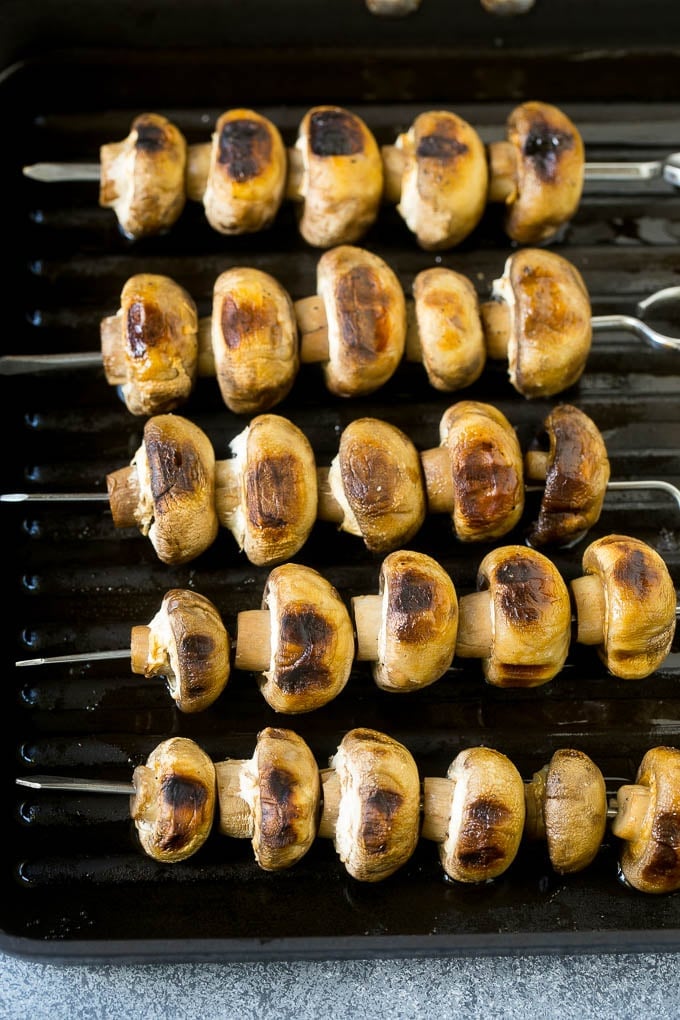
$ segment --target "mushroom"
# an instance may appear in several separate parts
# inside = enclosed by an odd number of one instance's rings
[[[353,242],[361,238],[377,218],[383,190],[383,168],[379,150],[373,135],[361,118],[348,110],[335,106],[316,106],[307,111],[301,123],[295,147],[289,151],[289,173],[286,193],[288,198],[300,203],[299,228],[303,238],[312,246],[325,248]]]
[[[291,730],[268,727],[259,733],[253,757],[248,760],[228,759],[215,765],[220,814],[219,828],[222,834],[238,838],[250,838],[257,863],[265,871],[279,871],[290,867],[299,861],[309,849],[316,835],[320,801],[320,779],[316,762],[307,744]]]
[[[345,686],[351,671],[355,649],[354,634],[348,610],[334,587],[316,571],[303,565],[287,563],[272,570],[265,585],[261,609],[238,613],[238,636],[235,662],[236,668],[261,672],[259,686],[266,701],[276,711],[289,714],[307,712],[321,707],[336,697]]]
[[[406,692],[424,687],[438,680],[448,669],[454,656],[458,621],[457,597],[451,578],[437,562],[423,553],[401,550],[387,556],[381,564],[378,595],[356,596],[351,601],[357,636],[357,661],[372,661],[375,681],[382,690]]]
[[[462,401],[448,408],[440,422],[441,446],[421,454],[429,510],[433,513],[450,512],[456,537],[461,541],[486,541],[506,535],[519,522],[524,506],[524,491],[521,449],[514,430],[503,414],[491,405],[474,401]]]
[[[660,666],[670,651],[676,627],[676,592],[666,564],[652,547],[636,538],[613,534],[594,541],[583,551],[582,566],[585,575],[571,581],[577,616],[577,642],[598,646],[598,654],[611,674],[624,679],[640,679],[648,676]]]
[[[617,814],[612,823],[612,833],[624,842],[620,863],[623,876],[630,885],[643,892],[658,894],[680,890],[680,749],[660,746],[650,749],[644,756],[638,770],[635,784],[623,786],[618,790],[616,798]]]
[[[106,144],[100,147],[100,189],[99,202],[102,207],[113,208],[123,232],[130,238],[138,238],[166,231],[176,222],[183,210],[185,202],[185,172],[187,157],[186,141],[180,131],[165,117],[152,113],[144,113],[134,118],[129,135],[121,142]]]
[[[503,276],[492,284],[492,301],[482,303],[481,310],[489,358],[508,359],[508,372],[511,385],[526,398],[547,397],[558,393],[576,383],[582,374],[590,351],[592,336],[590,299],[581,275],[570,262],[553,252],[540,249],[523,249],[510,256],[505,263]]]
[[[425,516],[425,495],[419,456],[413,444],[401,430],[386,422],[366,417],[351,422],[342,433],[338,453],[327,472],[320,468],[318,519],[337,522],[341,530],[361,537],[370,551],[380,553],[391,551],[408,542],[421,527]]]
[[[528,481],[541,481],[545,483],[538,518],[529,531],[528,541],[534,548],[551,544],[564,546],[578,542],[599,519],[610,475],[610,468],[605,443],[599,430],[592,420],[575,406],[563,404],[554,407],[543,423],[543,432],[548,437],[549,451],[544,453],[536,444],[525,456],[525,475]]]
[[[366,0],[366,6],[369,12],[377,16],[394,17],[400,17],[405,16],[417,10],[420,6],[421,0]]]
[[[501,16],[511,16],[523,14],[532,9],[536,0],[481,0],[481,4],[484,10],[490,13]]]
[[[162,675],[166,676],[170,693],[181,711],[189,713],[202,711],[214,702],[226,686],[230,673],[230,640],[221,618],[214,605],[202,595],[187,589],[170,589],[163,597],[160,608],[147,626],[133,626],[131,634],[131,668],[133,673],[148,677]]]
[[[163,863],[177,863],[193,855],[204,843],[210,833],[214,816],[216,789],[215,769],[211,760],[199,746],[188,738],[174,737],[159,744],[150,755],[146,763],[135,768],[132,779],[135,790],[130,799],[130,810],[143,849],[152,858]]]
[[[332,838],[337,852],[350,875],[359,881],[376,882],[388,878],[407,862],[412,855],[418,842],[420,823],[420,782],[417,766],[409,751],[393,738],[371,729],[357,728],[345,734],[336,753],[330,760],[330,768],[321,771],[323,794],[323,808],[318,834],[322,838]]]
[[[485,678],[491,684],[502,687],[534,687],[549,681],[562,669],[568,653],[571,633],[571,604],[566,584],[554,564],[542,554],[530,548],[510,545],[494,549],[484,557],[478,569],[477,592],[462,597],[459,601],[458,657],[482,658]]]
[[[404,294],[396,274],[381,258],[361,248],[343,245],[324,253],[317,264],[317,296],[298,301],[295,306],[302,334],[301,361],[306,362],[322,362],[327,389],[338,396],[353,397],[372,393],[392,376],[403,356],[406,332],[406,308]]]
[[[232,268],[222,273],[214,284],[211,326],[211,336],[216,376],[224,402],[235,414],[251,414],[266,411],[285,397],[292,387],[299,367],[297,326],[292,301],[284,288],[269,274],[253,268]]]
[[[116,315],[101,320],[101,343],[103,363],[107,383],[120,387],[127,407],[132,414],[150,416],[171,411],[189,397],[197,374],[198,354],[198,320],[196,306],[189,294],[169,277],[153,274],[138,274],[127,279],[121,294],[121,306]]]
[[[516,857],[522,838],[525,816],[524,784],[518,770],[504,754],[487,747],[475,747],[460,752],[449,767],[446,778],[425,778],[423,785],[423,814],[422,837],[439,843],[439,854],[443,869],[449,878],[466,883],[476,883],[494,879],[506,871]]]
[[[525,836],[530,839],[546,839],[552,868],[559,874],[568,874],[582,870],[593,861],[602,843],[607,823],[607,799],[605,783],[601,771],[585,753],[574,749],[560,749],[553,754],[549,764],[534,775],[532,781],[525,786],[526,812]]]
[[[578,208],[583,186],[585,162],[584,146],[580,134],[571,120],[557,107],[541,102],[526,102],[515,108],[508,118],[506,126],[506,141],[491,143],[488,148],[490,170],[489,201],[506,204],[505,230],[511,239],[523,245],[536,244],[551,239],[561,227],[571,219]]]
[[[211,443],[201,429],[186,419],[177,415],[167,414],[149,418],[144,427],[143,442],[136,452],[130,466],[108,474],[106,479],[110,506],[115,527],[137,526],[148,537],[162,562],[170,564],[185,563],[204,552],[216,538],[219,523],[215,503],[215,458]]]
[[[454,247],[472,232],[481,218],[487,201],[488,173],[486,150],[476,131],[463,119],[448,111],[437,110],[421,113],[407,132],[398,136],[395,145],[383,147],[382,152],[385,169],[385,198],[398,204],[397,210],[416,237],[418,244],[426,250],[439,250]]]

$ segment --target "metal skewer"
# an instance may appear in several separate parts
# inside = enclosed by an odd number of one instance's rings
[[[34,789],[58,790],[131,795],[136,791],[134,785],[130,782],[100,780],[80,779],[70,777],[37,775],[16,777],[16,784]]]
[[[108,502],[109,498],[108,493],[22,493],[0,494],[0,502],[9,502],[13,503],[26,502]]]

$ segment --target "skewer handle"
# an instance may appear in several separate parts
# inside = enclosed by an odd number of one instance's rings
[[[76,791],[115,794],[125,794],[130,795],[135,792],[135,786],[130,782],[121,782],[104,780],[80,779],[72,777],[54,776],[30,775],[16,778],[16,784],[34,789],[58,790],[75,792]]]
[[[25,166],[22,173],[30,179],[45,183],[91,181],[99,181],[101,174],[99,164],[91,163],[52,163],[46,162]]]
[[[37,355],[9,355],[0,357],[0,375],[12,375],[32,372],[65,369],[69,370],[85,368],[100,367],[103,361],[101,352],[83,352],[79,353],[45,354]]]

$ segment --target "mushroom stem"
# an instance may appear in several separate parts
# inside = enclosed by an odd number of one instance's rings
[[[485,338],[488,358],[504,361],[508,355],[508,344],[511,330],[510,311],[508,304],[501,300],[492,300],[480,304],[480,312]]]
[[[240,469],[236,458],[228,460],[220,460],[215,462],[215,503],[217,515],[221,525],[229,528],[233,513],[240,505]]]
[[[525,474],[526,478],[534,481],[545,481],[547,474],[549,463],[549,455],[546,451],[532,450],[526,453],[525,458]]]
[[[291,147],[287,149],[287,173],[285,189],[285,195],[286,199],[298,202],[303,200],[302,188],[304,175],[304,163],[302,154],[297,147]]]
[[[422,345],[418,325],[415,302],[411,301],[407,301],[406,306],[406,320],[405,359],[410,362],[415,362],[422,363],[423,359]]]
[[[102,357],[105,368],[107,381],[112,385],[122,385],[126,380],[124,346],[122,332],[122,316],[120,314],[103,318],[100,323],[100,338]]]
[[[150,628],[145,625],[137,625],[132,627],[131,632],[131,671],[136,674],[145,674],[149,653],[149,645],[151,633]]]
[[[320,769],[320,775],[322,786],[322,811],[317,834],[319,838],[335,838],[341,798],[341,789],[340,778],[334,768]]]
[[[312,363],[328,361],[329,356],[328,333],[328,324],[324,301],[318,294],[313,296],[299,300],[294,303],[294,309],[300,335],[300,359],[302,363]]]
[[[493,638],[491,611],[491,596],[489,590],[465,595],[459,601],[459,623],[455,654],[459,657],[484,659],[489,657],[491,650]]]
[[[504,141],[490,143],[487,148],[489,164],[489,177],[488,202],[512,202],[516,196],[517,190],[517,162],[516,151],[513,145]]]
[[[455,781],[440,777],[426,777],[423,782],[423,818],[421,832],[422,838],[442,844],[447,838],[451,812],[451,806]]]
[[[544,808],[546,789],[546,782],[549,766],[545,767],[535,774],[531,781],[525,784],[525,804],[526,808],[524,833],[527,838],[533,840],[545,839],[546,835]]]
[[[115,526],[120,528],[137,526],[136,512],[140,499],[139,477],[136,468],[132,466],[128,466],[110,473],[106,479],[109,502]]]
[[[647,787],[635,784],[620,786],[616,796],[617,813],[612,823],[611,828],[614,835],[626,841],[632,841],[639,838],[645,818],[649,808],[651,794]]]
[[[420,455],[424,476],[429,513],[444,513],[451,512],[454,506],[455,496],[450,455],[446,447],[442,446],[424,451]]]
[[[365,595],[351,598],[352,613],[354,618],[357,640],[357,649],[355,657],[357,661],[378,661],[379,657],[378,644],[383,612],[383,595]]]
[[[242,769],[248,762],[243,759],[229,759],[215,764],[215,768],[219,809],[219,830],[222,834],[235,838],[252,838],[254,831],[254,820],[253,813],[249,805],[240,795]]]
[[[393,145],[386,145],[381,147],[381,153],[383,165],[384,186],[383,191],[383,201],[387,203],[398,204],[401,198],[402,182],[406,162],[403,150]]]
[[[317,470],[317,481],[318,503],[317,516],[319,520],[340,523],[344,520],[344,512],[334,495],[330,486],[329,477],[330,467],[319,467]]]
[[[208,142],[188,146],[187,151],[186,180],[186,189],[187,197],[191,200],[201,202],[206,191],[208,178],[212,144]]]
[[[269,668],[271,660],[271,625],[270,612],[266,610],[250,610],[237,613],[237,633],[234,666],[239,670],[260,672]]]
[[[215,363],[212,342],[212,316],[198,318],[198,347],[197,374],[202,377],[215,377],[216,373]]]
[[[570,584],[574,599],[576,611],[577,627],[576,641],[586,645],[601,645],[604,641],[604,623],[606,611],[604,587],[600,578],[595,575],[586,575],[579,578],[573,579]]]

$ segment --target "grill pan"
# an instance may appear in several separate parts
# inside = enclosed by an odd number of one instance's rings
[[[2,808],[5,855],[0,870],[0,949],[31,958],[55,961],[223,960],[532,952],[680,950],[680,899],[635,894],[617,878],[617,846],[610,835],[588,870],[567,878],[552,873],[544,846],[523,846],[513,866],[492,884],[467,889],[444,880],[434,844],[421,843],[410,862],[388,882],[364,887],[347,876],[329,841],[318,841],[295,869],[271,876],[256,868],[248,841],[227,840],[215,831],[196,857],[173,867],[159,866],[139,851],[125,797],[22,791],[13,779],[31,771],[126,780],[160,740],[179,734],[194,738],[213,758],[251,756],[257,732],[267,725],[288,725],[305,739],[323,767],[347,730],[358,725],[382,729],[411,749],[422,775],[442,775],[459,749],[484,742],[507,754],[527,780],[559,747],[576,746],[594,758],[606,776],[632,780],[643,753],[652,745],[680,745],[680,648],[644,683],[609,678],[591,649],[572,645],[565,671],[543,688],[521,691],[485,687],[477,663],[458,661],[437,685],[404,697],[379,692],[361,663],[336,701],[309,716],[279,717],[265,705],[251,676],[235,673],[217,704],[199,716],[181,716],[160,681],[133,677],[123,661],[18,670],[15,659],[128,646],[131,625],[150,620],[168,587],[192,587],[215,602],[232,634],[237,611],[259,607],[267,571],[249,565],[224,529],[209,552],[185,567],[164,567],[137,531],[116,531],[105,504],[3,505],[4,545]],[[96,184],[42,185],[22,179],[20,166],[38,160],[97,159],[99,143],[124,137],[134,114],[153,109],[172,118],[191,142],[205,140],[218,113],[232,105],[251,105],[272,118],[289,144],[305,109],[319,102],[343,103],[362,115],[381,143],[391,142],[424,108],[453,108],[493,141],[515,102],[534,97],[561,104],[583,133],[588,160],[656,159],[680,148],[680,91],[676,54],[643,47],[632,5],[623,5],[620,47],[592,50],[566,24],[559,50],[538,11],[526,40],[516,23],[501,30],[514,49],[481,40],[481,15],[469,15],[467,48],[439,44],[436,0],[423,0],[423,19],[381,29],[357,7],[344,23],[331,3],[335,47],[293,47],[290,24],[277,29],[284,46],[211,49],[205,9],[180,51],[160,26],[158,46],[112,33],[112,47],[96,51],[52,49],[36,32],[31,57],[7,70],[0,87],[11,146],[0,168],[7,199],[4,216],[12,259],[3,281],[3,354],[97,350],[99,318],[115,312],[123,282],[136,271],[164,272],[185,286],[208,315],[214,279],[230,265],[252,265],[271,273],[297,298],[313,293],[318,253],[300,241],[289,206],[268,233],[228,240],[210,231],[198,206],[188,207],[170,235],[132,244],[119,234],[112,213],[98,208]],[[141,439],[143,421],[130,416],[99,370],[2,379],[3,491],[103,491],[105,474],[129,462]],[[637,302],[655,290],[679,283],[680,199],[668,185],[588,186],[578,213],[555,247],[583,272],[595,314],[634,313]],[[562,396],[587,411],[605,435],[615,479],[662,478],[680,485],[680,355],[650,349],[622,332],[597,336],[581,383]],[[437,444],[440,414],[460,396],[435,394],[419,366],[405,366],[373,397],[349,402],[327,395],[316,367],[304,365],[289,398],[275,410],[290,417],[309,436],[319,464],[329,464],[345,424],[366,413],[398,424],[422,450]],[[408,293],[415,273],[436,263],[468,273],[484,298],[511,249],[493,209],[461,248],[437,256],[419,251],[394,210],[385,209],[363,244],[387,259]],[[614,492],[586,541],[553,557],[565,578],[575,578],[586,542],[614,531],[639,536],[660,551],[680,587],[680,511],[662,494]],[[380,560],[331,525],[319,523],[296,560],[319,569],[346,598],[376,591]],[[501,365],[491,365],[464,395],[496,404],[516,427],[524,449],[555,400],[527,402],[512,391]],[[450,571],[460,595],[473,590],[477,566],[490,547],[457,544],[445,519],[431,518],[410,546],[432,554]],[[182,412],[206,430],[220,458],[247,421],[224,409],[214,380],[201,380]],[[520,541],[537,503],[529,496],[522,525],[502,542]],[[94,29],[79,27],[79,42],[91,46]],[[305,36],[305,4],[293,19]],[[487,17],[483,32],[502,34]],[[57,15],[48,3],[44,24]],[[602,27],[593,19],[592,43]]]

